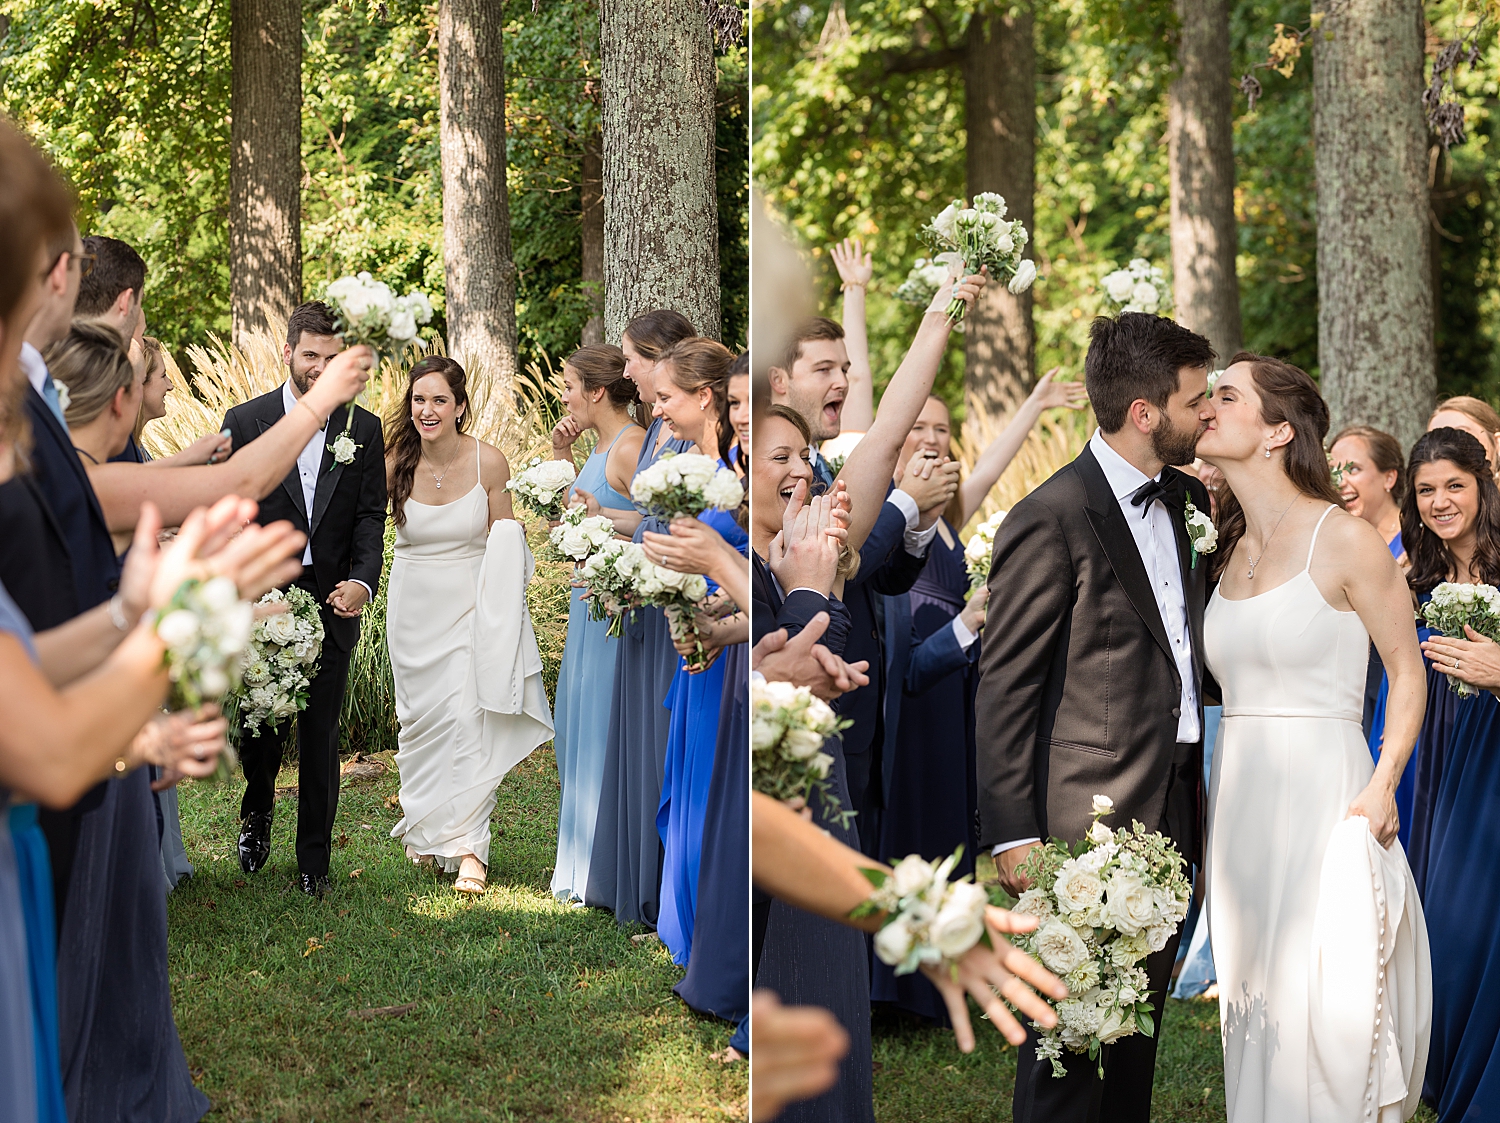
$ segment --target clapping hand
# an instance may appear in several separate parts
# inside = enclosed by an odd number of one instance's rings
[[[798,480],[783,517],[783,530],[772,540],[768,553],[768,566],[784,590],[807,588],[826,595],[831,592],[838,569],[840,553],[838,530],[833,521],[831,502],[825,497],[817,497],[804,504],[807,489],[806,480]]]
[[[898,488],[912,498],[922,516],[918,527],[925,529],[932,524],[957,492],[961,477],[961,466],[955,461],[930,455],[915,454],[910,458]]]
[[[175,538],[162,548],[157,539],[161,521],[155,504],[143,504],[126,570],[121,579],[122,600],[137,597],[144,601],[142,609],[164,607],[185,579],[224,576],[233,580],[242,598],[253,601],[272,588],[287,583],[301,572],[300,553],[307,539],[286,520],[263,527],[250,522],[259,507],[254,501],[228,495],[210,508],[199,508],[190,513]],[[129,583],[131,596],[125,592]]]
[[[1042,410],[1057,408],[1081,409],[1088,404],[1086,385],[1077,382],[1059,381],[1054,382],[1053,377],[1060,372],[1061,367],[1054,367],[1039,378],[1030,395],[1031,400]]]
[[[788,640],[786,629],[779,629],[764,636],[752,649],[752,667],[769,680],[791,682],[805,686],[817,697],[828,702],[849,691],[868,684],[868,661],[846,662],[816,641],[823,636],[829,623],[829,613],[819,612],[813,616],[796,636]]]

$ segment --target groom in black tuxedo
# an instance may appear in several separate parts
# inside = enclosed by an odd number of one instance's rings
[[[281,485],[259,501],[261,522],[286,519],[309,535],[302,574],[295,583],[320,603],[324,637],[317,674],[310,684],[308,706],[296,718],[299,758],[297,857],[301,889],[316,897],[327,889],[332,834],[339,790],[339,720],[352,652],[359,639],[359,615],[378,587],[382,570],[387,493],[381,424],[373,414],[356,405],[352,418],[340,407],[307,446]],[[288,381],[272,391],[228,411],[223,424],[238,450],[282,419],[343,348],[330,308],[319,301],[300,305],[289,319],[284,359],[289,369]],[[240,753],[247,784],[241,807],[240,862],[246,874],[259,870],[268,860],[276,778],[281,764],[286,726],[280,732],[242,733]],[[346,431],[355,446],[347,463],[334,447]]]
[[[1192,553],[1184,515],[1186,501],[1208,513],[1208,492],[1195,476],[1182,472],[1214,412],[1205,392],[1213,353],[1206,339],[1163,317],[1127,312],[1115,320],[1095,319],[1085,366],[1088,392],[1100,426],[1081,455],[1011,509],[996,535],[989,585],[990,598],[976,704],[977,760],[982,845],[993,849],[1002,882],[1012,894],[1028,887],[1017,869],[1038,842],[1053,836],[1073,843],[1088,831],[1094,794],[1113,798],[1112,827],[1136,821],[1169,837],[1189,862],[1199,862],[1203,840],[1202,756],[1203,618],[1209,587],[1207,560]],[[1013,1109],[1016,1123],[1149,1123],[1157,1039],[1138,1033],[1103,1048],[1103,1080],[1086,1054],[1064,1053],[1067,1076],[1054,1079],[1050,1063],[1037,1061],[1033,1033],[1019,1058]],[[1146,960],[1158,1030],[1178,937]]]

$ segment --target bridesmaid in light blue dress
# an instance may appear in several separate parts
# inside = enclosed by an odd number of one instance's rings
[[[586,889],[604,771],[604,753],[618,640],[608,636],[608,620],[592,621],[580,588],[572,590],[567,637],[556,689],[554,745],[561,786],[557,857],[550,889],[559,900],[582,902]],[[627,489],[645,431],[631,417],[631,404],[640,405],[634,384],[624,376],[625,356],[617,347],[584,346],[563,364],[564,404],[569,412],[553,431],[554,458],[572,460],[572,446],[583,429],[595,429],[599,435],[598,445],[580,470],[574,488],[575,500],[594,499],[603,514],[633,510],[632,502],[620,489]]]

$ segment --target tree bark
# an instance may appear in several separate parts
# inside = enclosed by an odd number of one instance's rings
[[[506,169],[505,88],[502,31],[504,6],[489,0],[440,0],[438,32],[446,315],[449,353],[465,365],[472,385],[478,384],[487,392],[486,419],[500,416],[514,401],[517,369],[516,274],[512,253]]]
[[[592,312],[583,329],[582,343],[588,345],[604,343],[604,247],[605,227],[603,189],[603,161],[600,136],[591,132],[585,139],[582,155],[581,200],[581,279],[585,286],[592,286],[589,295]]]
[[[1331,408],[1333,429],[1360,422],[1391,432],[1407,447],[1422,433],[1435,391],[1434,298],[1429,264],[1430,242],[1426,126],[1422,109],[1424,22],[1419,0],[1349,0],[1314,33],[1314,112],[1321,389]]]
[[[231,62],[230,261],[232,336],[236,343],[273,321],[286,319],[302,299],[302,262],[300,228],[302,24],[299,0],[231,0]]]
[[[969,195],[992,190],[1005,197],[1010,218],[1019,218],[1034,236],[1035,92],[1035,56],[1033,16],[1029,5],[1019,5],[1011,12],[976,13],[971,20],[964,66],[966,118],[966,173]],[[1035,345],[1031,291],[1012,296],[1003,284],[991,283],[966,322],[965,431],[973,440],[986,444],[1027,396],[1035,380]]]
[[[1232,96],[1228,0],[1175,0],[1181,29],[1178,53],[1178,72],[1169,91],[1169,152],[1171,183],[1171,235],[1175,318],[1210,341],[1219,356],[1221,368],[1242,347],[1242,328],[1236,267],[1237,233],[1234,206],[1235,179],[1232,124]]]
[[[603,153],[605,332],[609,341],[617,341],[630,318],[655,308],[672,308],[686,316],[703,336],[718,338],[721,329],[715,165],[715,111],[716,69],[709,27],[699,0],[600,0],[603,95]]]

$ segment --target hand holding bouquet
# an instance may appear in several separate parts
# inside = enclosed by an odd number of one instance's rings
[[[1492,640],[1500,640],[1500,591],[1488,584],[1463,584],[1444,581],[1433,588],[1430,601],[1422,606],[1422,617],[1431,628],[1445,636],[1461,640],[1467,638],[1465,626]],[[1447,677],[1450,688],[1461,697],[1470,697],[1478,694],[1478,688],[1448,673]]]
[[[969,576],[971,592],[987,583],[992,561],[994,537],[1007,512],[1000,510],[981,523],[967,543],[964,551],[966,570]]]
[[[307,708],[309,683],[316,674],[324,633],[319,606],[311,594],[294,585],[285,590],[273,589],[256,602],[263,607],[284,606],[284,610],[263,616],[253,627],[241,674],[240,717],[251,735],[259,735],[262,725],[277,731],[281,721]]]
[[[616,538],[614,527],[610,519],[601,515],[589,515],[586,507],[580,504],[566,508],[561,514],[558,526],[551,529],[549,537],[552,546],[561,557],[571,560],[577,565],[582,565],[595,552]]]
[[[576,478],[576,469],[570,460],[543,459],[536,456],[524,470],[509,480],[506,486],[528,507],[538,515],[550,521],[561,520],[568,493]]]
[[[785,682],[753,681],[751,685],[751,723],[752,785],[754,790],[782,801],[800,798],[810,805],[813,792],[817,792],[823,807],[823,818],[847,827],[855,813],[842,807],[828,779],[833,757],[821,751],[825,741],[853,723],[837,717],[832,709],[808,690]]]
[[[1163,271],[1143,258],[1131,259],[1126,268],[1113,271],[1102,278],[1101,283],[1107,299],[1120,312],[1142,312],[1154,314],[1171,305],[1171,293]]]
[[[399,353],[417,340],[419,326],[431,322],[433,310],[429,297],[414,290],[399,298],[384,282],[375,281],[369,272],[361,272],[354,276],[344,275],[328,285],[324,298],[335,313],[335,328],[347,347],[367,345],[377,352]],[[356,402],[350,401],[347,408],[347,421],[352,421]]]
[[[677,516],[695,518],[710,509],[735,510],[744,499],[745,490],[736,474],[710,457],[692,453],[673,454],[668,452],[633,478],[630,497],[645,510],[645,514],[669,521]]]
[[[1030,237],[1021,221],[1005,219],[1007,207],[1003,197],[992,192],[974,195],[972,206],[965,206],[962,200],[955,200],[922,229],[921,236],[925,244],[941,254],[952,253],[963,274],[975,274],[987,266],[991,276],[999,280],[1008,279],[1007,288],[1013,295],[1029,290],[1037,275],[1035,263],[1022,257]],[[954,299],[947,309],[948,318],[956,323],[963,318],[966,306],[962,300]]]
[[[636,565],[635,554],[641,553],[639,545],[613,538],[591,553],[578,569],[577,576],[588,593],[590,619],[598,621],[609,617],[610,622],[607,634],[613,638],[621,635],[625,613],[635,607],[633,581]]]
[[[706,669],[710,662],[698,636],[696,615],[708,595],[707,579],[700,574],[680,572],[655,564],[638,545],[632,544],[633,552],[628,555],[633,568],[631,579],[632,603],[660,607],[667,618],[674,643],[692,643],[693,653],[684,657],[687,671],[696,673]]]

